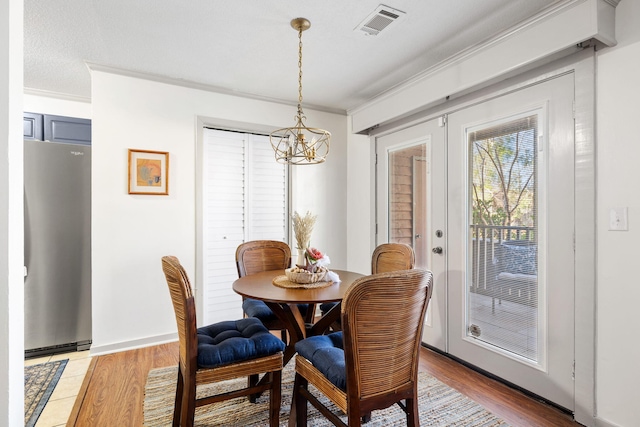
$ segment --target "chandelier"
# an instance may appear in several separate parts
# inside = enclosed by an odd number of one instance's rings
[[[310,21],[304,18],[296,18],[291,21],[291,26],[298,31],[299,44],[298,53],[298,100],[295,126],[276,130],[270,134],[270,141],[275,153],[277,163],[296,165],[303,164],[318,164],[324,162],[329,151],[331,134],[326,130],[308,127],[304,124],[306,117],[302,110],[302,32],[310,28]]]

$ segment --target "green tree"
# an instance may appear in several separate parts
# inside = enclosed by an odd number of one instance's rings
[[[533,226],[535,218],[535,176],[536,172],[535,155],[536,127],[527,126],[526,128],[515,129],[511,131],[489,133],[485,138],[471,139],[472,163],[472,182],[473,224],[513,226]],[[508,122],[500,129],[513,129]]]

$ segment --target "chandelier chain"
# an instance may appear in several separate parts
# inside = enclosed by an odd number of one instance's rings
[[[302,64],[302,29],[299,29],[299,42],[298,63],[299,73],[298,77],[299,83],[299,95],[298,100],[299,108],[302,103]]]

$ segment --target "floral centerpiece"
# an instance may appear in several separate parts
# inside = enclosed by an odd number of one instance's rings
[[[331,262],[328,256],[315,248],[307,248],[304,255],[304,263],[298,264],[295,267],[285,270],[285,274],[290,281],[296,283],[313,283],[322,281],[328,271],[327,265]]]

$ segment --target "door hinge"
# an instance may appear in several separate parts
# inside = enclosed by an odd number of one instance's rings
[[[438,119],[438,125],[439,127],[443,127],[446,125],[447,121],[447,116],[446,114],[441,116]]]
[[[375,163],[373,164],[377,165],[378,163],[378,155],[376,152],[375,157]]]
[[[576,381],[575,380],[575,361],[574,359],[572,366],[572,380]]]

